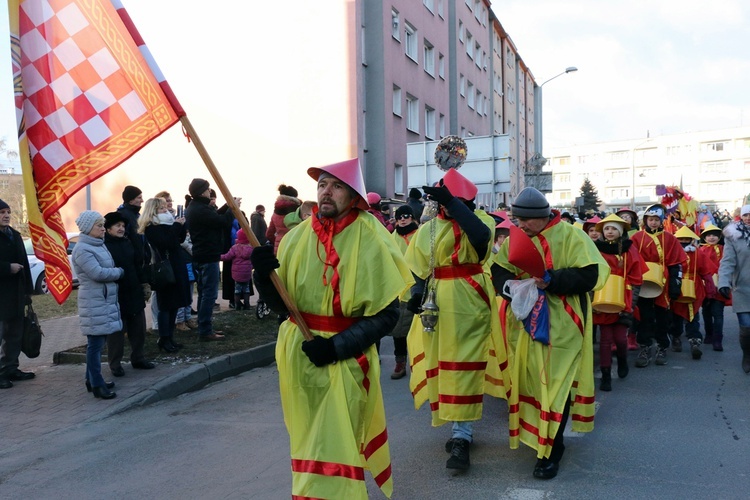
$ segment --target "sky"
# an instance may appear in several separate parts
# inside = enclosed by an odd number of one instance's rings
[[[749,2],[742,0],[713,0],[710,4],[688,0],[494,0],[491,6],[539,84],[574,65],[579,71],[559,77],[543,86],[544,151],[563,146],[750,125],[750,97],[747,86],[750,64]],[[214,160],[235,196],[243,196],[243,208],[249,213],[258,202],[272,207],[278,183],[295,185],[303,198],[314,199],[314,185],[304,173],[307,167],[345,159],[352,140],[336,123],[349,111],[337,96],[347,91],[336,75],[327,75],[330,85],[305,76],[329,72],[328,61],[346,56],[337,52],[336,30],[319,29],[327,24],[347,22],[340,1],[292,0],[281,5],[271,2],[228,2],[231,9],[206,9],[206,2],[196,0],[122,0]],[[92,192],[107,193],[109,206],[116,203],[125,176],[135,177],[134,184],[144,184],[146,195],[166,187],[178,200],[192,177],[209,177],[193,146],[186,143],[178,124],[92,187]],[[0,135],[14,145],[15,131],[6,8],[0,9]],[[299,33],[285,30],[279,19],[299,27]],[[83,209],[82,194],[68,204]],[[297,124],[302,113],[310,119],[301,127]],[[285,137],[292,127],[296,136],[292,142]],[[107,211],[116,207],[104,206],[92,208]]]

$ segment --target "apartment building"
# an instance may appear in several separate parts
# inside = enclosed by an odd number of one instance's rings
[[[519,56],[515,46],[495,15],[488,0],[393,0],[387,2],[366,0],[360,3],[359,51],[361,63],[358,74],[358,140],[367,189],[391,197],[401,197],[407,192],[406,143],[440,140],[445,135],[475,136],[508,134],[510,142],[511,169],[516,172],[534,152],[534,77]],[[522,174],[513,175],[512,184],[521,185]]]
[[[710,207],[732,210],[741,205],[744,198],[750,191],[750,126],[723,129],[572,146],[550,150],[548,166],[553,176],[553,192],[547,196],[552,205],[566,209],[574,207],[576,197],[580,196],[580,188],[587,176],[597,190],[605,210],[622,206],[630,206],[640,210],[662,198],[656,194],[656,185],[681,186],[690,196]]]

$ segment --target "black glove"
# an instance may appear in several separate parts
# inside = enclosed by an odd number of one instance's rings
[[[437,201],[441,206],[446,206],[455,198],[450,191],[443,183],[442,178],[437,187],[423,186],[423,190],[425,194],[430,196],[430,199]]]
[[[632,326],[633,322],[633,317],[632,313],[624,312],[620,312],[619,314],[619,318],[617,322],[618,323],[625,326],[630,327]]]
[[[668,289],[668,294],[669,298],[673,301],[679,298],[681,294],[681,288],[682,280],[678,278],[669,280]]]
[[[278,259],[275,256],[273,246],[259,246],[254,248],[251,254],[250,260],[259,279],[267,280],[272,272],[280,266]]]
[[[422,294],[417,293],[412,295],[408,302],[407,301],[406,309],[416,315],[418,315],[422,312],[421,307],[423,297]]]
[[[722,297],[726,299],[731,299],[731,289],[728,287],[722,287],[718,290]]]
[[[332,338],[326,338],[318,336],[314,336],[312,340],[303,342],[301,347],[312,363],[319,367],[323,367],[338,360],[337,356]]]
[[[31,295],[25,295],[25,305],[30,305],[32,304],[32,300]]]

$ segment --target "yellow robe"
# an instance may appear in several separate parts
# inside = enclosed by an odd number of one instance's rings
[[[505,398],[509,390],[510,378],[508,370],[506,346],[500,328],[494,289],[490,277],[481,267],[491,256],[491,241],[483,255],[478,255],[465,234],[452,219],[436,218],[420,227],[407,249],[406,259],[414,274],[423,279],[430,277],[430,226],[435,223],[435,266],[439,268],[459,268],[474,264],[476,272],[467,277],[443,278],[436,279],[436,301],[439,308],[438,323],[433,333],[424,333],[419,317],[415,317],[407,339],[411,366],[410,388],[417,409],[429,398],[432,415],[432,425],[437,426],[453,421],[473,421],[481,418],[483,393]],[[476,214],[494,235],[494,220],[483,211],[477,209]]]
[[[594,392],[592,336],[593,326],[589,294],[562,296],[547,293],[550,317],[550,342],[548,346],[532,340],[521,321],[516,319],[509,307],[505,308],[505,315],[512,370],[511,395],[509,399],[509,428],[511,448],[518,449],[519,441],[537,450],[537,458],[549,457],[567,399],[571,397],[571,417],[573,430],[577,432],[589,432],[593,430],[594,410]],[[546,263],[546,269],[580,268],[596,264],[599,271],[596,290],[601,288],[609,276],[609,267],[587,234],[566,223],[559,223],[559,216],[538,235],[531,239]],[[496,263],[522,279],[529,278],[528,274],[508,262],[508,250],[513,241],[508,239],[494,258]]]
[[[364,470],[369,469],[384,494],[390,498],[393,485],[384,409],[380,383],[380,363],[375,347],[371,345],[363,355],[320,368],[313,365],[301,349],[303,338],[298,326],[288,319],[280,327],[276,351],[282,407],[286,426],[290,436],[293,484],[293,496],[317,498],[367,498]],[[303,314],[334,317],[334,302],[339,303],[345,319],[372,316],[387,306],[414,282],[401,253],[385,228],[371,215],[360,212],[355,221],[333,237],[333,245],[340,259],[338,266],[326,265],[326,251],[311,225],[311,218],[298,225],[282,239],[278,253],[280,264],[278,272],[292,300]],[[313,330],[314,335],[329,337],[339,332]],[[339,277],[337,293],[333,285],[335,268]]]

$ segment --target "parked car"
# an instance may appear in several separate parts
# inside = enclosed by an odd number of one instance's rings
[[[29,262],[32,281],[34,288],[34,292],[38,294],[44,294],[49,293],[45,272],[45,266],[44,262],[37,258],[34,253],[32,243],[30,238],[24,238],[24,244]],[[66,233],[68,243],[67,252],[72,271],[73,284],[74,288],[78,286],[78,280],[72,265],[72,250],[78,240],[79,233]]]

